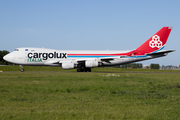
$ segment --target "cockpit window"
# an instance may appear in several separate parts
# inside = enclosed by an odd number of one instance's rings
[[[19,51],[19,49],[15,49],[15,51]]]

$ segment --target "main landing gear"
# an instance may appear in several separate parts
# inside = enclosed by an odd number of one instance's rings
[[[24,72],[23,66],[21,64],[20,66],[20,71],[23,72]]]
[[[88,68],[80,69],[78,67],[77,72],[91,72],[91,68]]]
[[[91,72],[91,68],[87,68],[81,65],[79,65],[77,71],[78,72]]]

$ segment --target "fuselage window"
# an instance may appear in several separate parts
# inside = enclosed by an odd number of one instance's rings
[[[19,51],[19,49],[15,49],[15,51]]]

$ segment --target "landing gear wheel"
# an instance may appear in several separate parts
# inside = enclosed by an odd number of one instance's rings
[[[85,72],[91,72],[91,68],[85,68]]]
[[[91,68],[90,69],[89,67],[88,72],[91,72]]]
[[[84,69],[77,69],[77,72],[84,72]]]
[[[22,72],[24,72],[24,69],[22,68],[19,70]]]
[[[91,68],[86,68],[85,65],[81,64],[79,64],[78,67],[77,72],[91,72]]]
[[[78,66],[77,72],[84,72],[83,66],[80,64]]]
[[[91,72],[91,68],[87,68],[87,71],[90,72]]]

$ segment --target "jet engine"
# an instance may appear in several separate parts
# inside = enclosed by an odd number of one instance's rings
[[[85,67],[98,67],[98,61],[96,60],[89,60],[85,61]]]
[[[71,69],[75,68],[75,67],[74,63],[69,62],[66,62],[62,63],[62,69]]]

